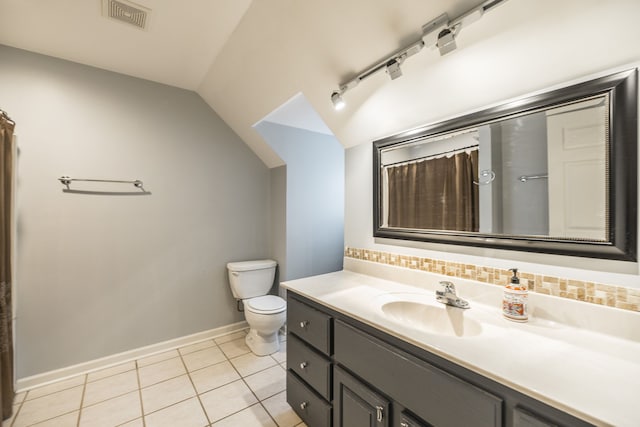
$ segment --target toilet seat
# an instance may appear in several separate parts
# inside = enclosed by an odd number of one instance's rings
[[[275,314],[280,313],[286,310],[286,301],[278,296],[270,295],[263,296],[252,298],[243,301],[247,310],[257,314]]]

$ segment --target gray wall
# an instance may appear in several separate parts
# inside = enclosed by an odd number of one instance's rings
[[[263,122],[255,126],[256,129],[286,164],[286,262],[281,261],[280,280],[289,280],[341,270],[344,250],[344,149],[333,136],[268,122]]]
[[[507,234],[526,235],[541,235],[545,236],[549,234],[548,179],[531,180],[524,183],[517,178],[523,175],[533,175],[548,174],[546,142],[547,138],[546,115],[542,113],[536,113],[508,120],[501,123],[502,173],[498,173],[501,179],[503,213],[503,232]]]
[[[270,174],[265,166],[196,93],[11,48],[0,46],[0,105],[16,120],[19,151],[18,197],[17,340],[16,358],[18,379],[24,377],[240,321],[227,283],[225,264],[229,261],[268,257],[271,249],[268,237]],[[57,177],[66,174],[78,178],[142,179],[151,195],[141,196],[76,194],[64,193]],[[91,184],[73,188],[96,189]],[[122,191],[130,188],[118,186],[109,188]]]
[[[271,179],[270,201],[271,211],[270,215],[271,221],[270,231],[271,251],[271,257],[278,262],[278,275],[273,286],[277,288],[280,280],[284,280],[283,272],[287,270],[286,241],[287,232],[286,225],[286,219],[287,197],[286,193],[287,185],[287,169],[286,165],[270,169]],[[284,294],[284,290],[274,289],[274,293],[280,292]]]

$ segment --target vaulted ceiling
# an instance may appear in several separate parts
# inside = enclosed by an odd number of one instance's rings
[[[134,0],[151,11],[148,30],[140,30],[102,16],[102,0],[0,0],[0,43],[162,83],[196,91],[214,109],[270,168],[283,163],[255,131],[252,126],[298,93],[302,93],[342,144],[348,146],[362,142],[359,134],[366,138],[375,137],[377,131],[367,131],[367,123],[346,126],[357,119],[355,111],[334,112],[329,99],[331,92],[341,83],[420,36],[421,26],[444,12],[454,17],[479,4],[480,0],[182,0]],[[507,20],[500,11],[522,1],[511,0],[491,14],[502,14],[501,23]],[[369,90],[366,86],[354,92],[354,98],[362,102]],[[383,74],[372,79],[371,88],[387,82],[388,78]]]
[[[252,0],[180,0],[136,0],[137,3],[151,9],[147,30],[141,30],[121,22],[104,17],[102,13],[102,0],[0,0],[0,43],[92,66],[187,89],[197,90],[215,59],[222,50],[250,5]]]

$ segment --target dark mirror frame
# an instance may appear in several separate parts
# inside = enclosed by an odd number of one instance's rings
[[[564,255],[629,261],[637,261],[637,178],[638,88],[638,72],[636,68],[511,102],[457,118],[411,130],[373,142],[373,237],[418,241]],[[381,203],[381,150],[463,128],[470,127],[524,113],[596,95],[609,93],[610,99],[609,119],[608,170],[608,241],[604,242],[571,240],[548,237],[519,236],[450,231],[394,228],[381,228],[382,207]]]

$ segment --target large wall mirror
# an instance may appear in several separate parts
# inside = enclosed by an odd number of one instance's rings
[[[637,260],[637,70],[633,69],[499,106],[466,116],[403,133],[374,142],[374,237],[393,238],[632,261]]]

